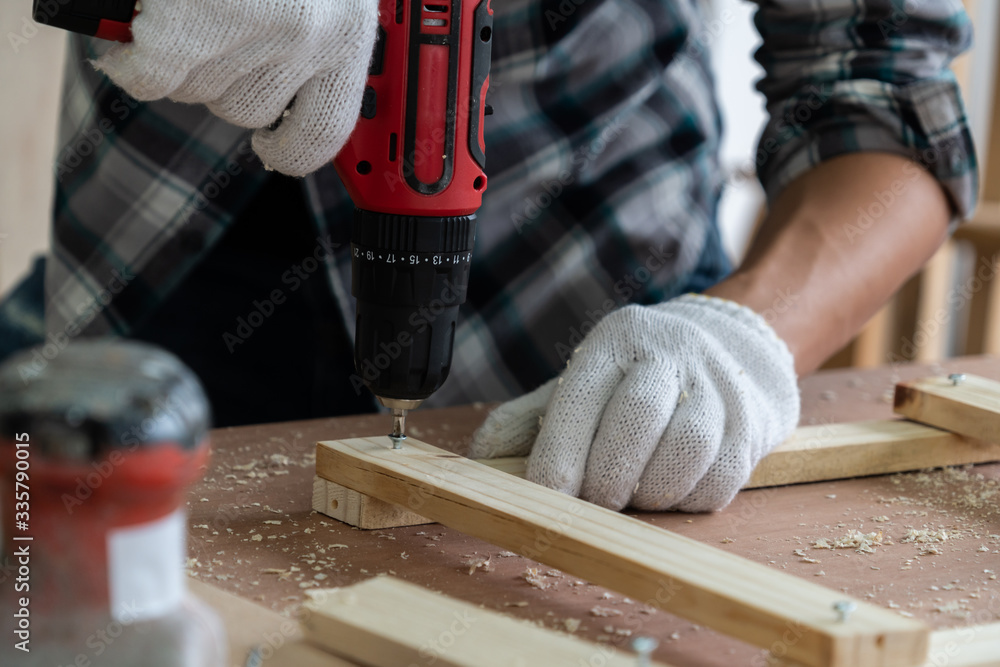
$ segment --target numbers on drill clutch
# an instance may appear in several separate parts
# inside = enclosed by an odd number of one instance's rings
[[[353,257],[370,261],[380,261],[386,264],[393,264],[400,263],[412,266],[423,264],[430,264],[434,266],[453,265],[471,261],[472,253],[468,252],[453,254],[438,254],[421,256],[417,254],[399,255],[393,253],[381,254],[371,250],[364,250],[354,246],[353,251]]]

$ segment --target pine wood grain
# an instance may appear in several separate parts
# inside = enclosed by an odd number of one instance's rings
[[[1000,444],[1000,382],[968,374],[963,381],[956,384],[944,377],[932,377],[910,382],[899,383],[895,389],[894,411],[913,420],[973,438]]]
[[[456,529],[668,611],[764,648],[785,641],[788,658],[816,667],[843,667],[865,665],[909,667],[924,662],[930,632],[924,624],[856,600],[857,609],[845,623],[838,622],[833,607],[844,595],[628,517],[506,474],[410,438],[401,450],[393,450],[387,437],[322,442],[317,445],[316,470],[320,477],[401,506]],[[786,641],[790,630],[795,634],[795,642]]]
[[[375,667],[396,667],[402,665],[439,665],[453,667],[507,667],[513,665],[536,665],[548,667],[574,667],[598,664],[610,667],[636,667],[636,656],[610,645],[593,643],[440,594],[389,576],[381,576],[345,588],[316,591],[305,605],[307,612],[303,625],[308,641],[350,660]]]
[[[904,420],[872,420],[860,422],[799,427],[795,433],[760,462],[744,488],[748,489],[873,475],[1000,460],[1000,444],[973,440],[942,430]],[[355,527],[366,529],[380,529],[431,523],[428,519],[398,506],[365,495],[330,481],[317,477],[314,482],[313,509]],[[518,456],[478,462],[519,477],[525,475],[526,459]]]

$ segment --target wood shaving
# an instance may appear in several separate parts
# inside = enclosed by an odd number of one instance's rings
[[[576,618],[567,618],[563,620],[563,624],[567,632],[571,633],[575,633],[579,629],[581,625],[581,620]]]
[[[617,609],[605,607],[595,606],[589,612],[592,616],[599,617],[606,617],[619,616],[623,615],[623,612]]]
[[[521,575],[524,580],[532,586],[539,589],[544,590],[553,586],[550,582],[545,581],[544,576],[540,574],[538,568],[527,568],[523,574]]]
[[[491,572],[493,569],[491,562],[492,556],[485,557],[471,558],[462,562],[463,566],[468,568],[467,575],[472,575],[477,569],[481,569],[485,572]]]
[[[276,525],[281,525],[282,522],[279,520],[266,520],[262,522],[265,524]]]
[[[831,541],[823,537],[812,544],[813,549],[842,549],[851,548],[855,549],[857,553],[875,553],[875,547],[883,544],[883,533],[880,531],[868,533],[862,533],[856,530],[850,530],[847,534]]]
[[[515,602],[508,602],[504,603],[504,607],[525,607],[530,604],[526,601],[517,601]]]
[[[948,540],[949,536],[945,530],[921,529],[914,529],[910,528],[907,533],[900,541],[903,543],[925,543],[944,542]]]
[[[822,561],[808,557],[803,549],[797,549],[793,551],[793,554],[800,557],[800,562],[804,562],[814,564],[820,563]]]
[[[256,534],[249,538],[253,541],[258,541],[258,542],[263,540],[263,536],[260,534]]]

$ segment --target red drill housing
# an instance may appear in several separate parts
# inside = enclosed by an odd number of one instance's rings
[[[380,0],[379,38],[373,56],[360,117],[351,138],[333,163],[358,209],[403,215],[452,216],[473,214],[480,206],[486,183],[483,129],[492,43],[492,11],[487,0]]]

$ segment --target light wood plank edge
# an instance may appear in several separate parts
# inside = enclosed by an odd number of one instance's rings
[[[355,491],[317,476],[313,480],[312,508],[315,511],[355,527],[369,530],[421,525],[433,522],[428,519],[404,508]]]
[[[968,374],[965,379],[956,384],[947,378],[932,377],[910,382],[899,383],[896,387],[893,411],[915,421],[927,424],[969,437],[1000,444],[1000,382]]]
[[[799,427],[790,438],[776,448],[757,465],[744,489],[840,479],[918,470],[928,468],[1000,461],[1000,444],[977,441],[937,428],[904,420],[872,420],[859,422]]]
[[[315,511],[357,528],[370,530],[421,525],[433,522],[424,517],[399,506],[374,498],[321,478],[317,474],[313,482],[312,508]],[[524,477],[526,468],[526,457],[505,457],[479,461],[485,465],[519,477]]]
[[[853,423],[820,425],[801,427],[759,463],[744,489],[749,489],[909,471],[936,467],[982,463],[1000,460],[1000,445],[972,440],[949,432],[905,420],[873,420]],[[405,509],[365,495],[316,476],[314,481],[313,510],[353,526],[365,529],[380,529],[427,524],[427,519]],[[527,460],[519,456],[478,462],[519,477],[524,477]]]
[[[1000,667],[1000,623],[989,623],[981,625],[969,625],[932,632],[927,660],[919,667]],[[769,663],[769,667],[802,667],[801,663],[775,659]]]
[[[302,630],[298,622],[252,602],[194,578],[188,578],[189,590],[194,596],[213,609],[221,620],[226,632],[229,649],[229,665],[244,666],[252,649],[257,648],[264,667],[358,667],[356,663],[333,656],[320,649],[304,643]]]
[[[439,664],[457,667],[497,667],[503,665],[543,665],[547,667],[573,667],[597,664],[613,667],[635,667],[636,657],[610,645],[591,642],[447,596],[389,576],[379,576],[348,587],[310,591],[303,626],[307,640],[344,658],[374,667],[396,667],[400,665]]]
[[[971,625],[932,632],[931,643],[927,662],[921,667],[1000,667],[1000,622],[978,625]]]
[[[412,509],[443,524],[675,614],[764,648],[770,647],[792,628],[800,637],[787,651],[790,658],[815,667],[858,667],[865,664],[883,667],[912,667],[925,661],[930,631],[924,624],[854,599],[857,609],[846,623],[838,623],[832,606],[848,596],[572,497],[508,475],[410,438],[402,450],[393,450],[387,437],[318,443],[316,471],[323,478]]]

